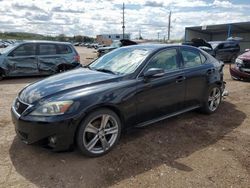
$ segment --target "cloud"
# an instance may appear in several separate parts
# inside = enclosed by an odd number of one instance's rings
[[[146,1],[145,6],[158,7],[163,7],[163,2],[150,1]]]
[[[225,23],[230,22],[250,21],[250,14],[249,10],[250,6],[247,2],[238,2],[226,0],[165,0],[138,0],[136,1],[130,0],[70,0],[72,1],[64,0],[57,1],[51,0],[11,0],[1,0],[0,13],[1,20],[0,23],[0,31],[21,31],[52,35],[57,35],[63,33],[67,35],[84,35],[95,36],[104,33],[122,33],[122,3],[125,2],[125,20],[126,32],[131,34],[132,38],[138,37],[139,29],[144,38],[158,38],[158,31],[161,39],[167,35],[168,15],[170,10],[172,11],[171,38],[180,38],[184,36],[184,28],[190,26]]]
[[[50,11],[55,12],[70,13],[84,13],[84,9],[82,10],[76,10],[68,8],[63,8],[61,6],[57,7],[52,8],[52,10]]]

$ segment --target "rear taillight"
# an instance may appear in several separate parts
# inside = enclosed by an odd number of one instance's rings
[[[74,59],[75,61],[80,63],[80,57],[81,56],[77,55],[73,57],[75,58]]]

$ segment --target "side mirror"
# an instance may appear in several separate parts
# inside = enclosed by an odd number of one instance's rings
[[[245,52],[249,52],[250,50],[250,49],[245,49]]]
[[[162,77],[165,73],[164,69],[158,68],[151,68],[144,73],[144,78],[148,79],[151,78]]]

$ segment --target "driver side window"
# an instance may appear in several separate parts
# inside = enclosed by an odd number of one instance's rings
[[[154,56],[150,61],[149,63],[146,67],[145,71],[146,71],[152,68],[160,68],[167,72],[178,69],[177,62],[177,50],[175,49],[166,49],[168,50],[161,51]]]

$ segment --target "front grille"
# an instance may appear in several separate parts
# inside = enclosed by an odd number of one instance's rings
[[[16,99],[14,106],[15,109],[18,114],[21,114],[27,109],[29,105],[26,104],[22,102],[18,99]]]
[[[246,68],[250,69],[250,60],[243,60],[243,67]]]

